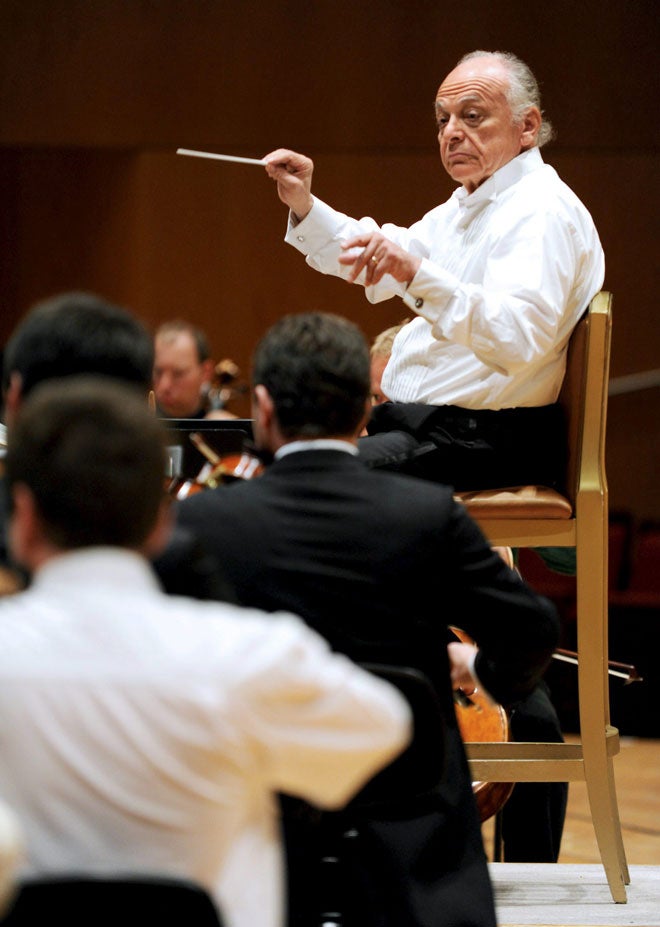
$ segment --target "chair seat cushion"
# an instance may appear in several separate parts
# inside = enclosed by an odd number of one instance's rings
[[[455,498],[464,504],[471,516],[478,520],[483,518],[502,519],[570,519],[573,514],[573,508],[568,498],[548,487],[532,485],[477,491],[464,491],[455,494]]]

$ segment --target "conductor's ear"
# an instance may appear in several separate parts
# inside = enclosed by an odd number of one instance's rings
[[[524,113],[521,125],[521,150],[525,151],[536,145],[539,131],[542,123],[542,117],[538,107],[532,106]]]

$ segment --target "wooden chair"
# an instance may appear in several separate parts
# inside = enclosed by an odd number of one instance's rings
[[[466,746],[475,781],[585,781],[596,838],[613,900],[624,904],[629,876],[621,832],[612,759],[619,751],[619,731],[610,725],[609,694],[607,668],[608,644],[608,492],[604,465],[608,378],[611,335],[611,293],[597,293],[570,339],[566,375],[559,399],[567,416],[569,454],[563,494],[539,485],[457,494],[494,546],[527,547],[550,546],[576,546],[577,586],[578,695],[580,726],[580,742],[571,744],[497,743],[473,743]]]

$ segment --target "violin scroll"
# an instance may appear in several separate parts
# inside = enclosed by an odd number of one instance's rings
[[[240,368],[232,359],[225,358],[215,365],[212,379],[207,397],[208,407],[211,412],[225,410],[228,403],[239,396],[245,395],[248,391],[247,384],[239,382]]]

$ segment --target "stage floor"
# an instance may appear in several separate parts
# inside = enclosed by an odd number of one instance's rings
[[[631,884],[627,887],[628,903],[616,904],[612,900],[602,865],[490,863],[490,870],[494,887],[499,927],[660,927],[660,866],[630,865]]]

